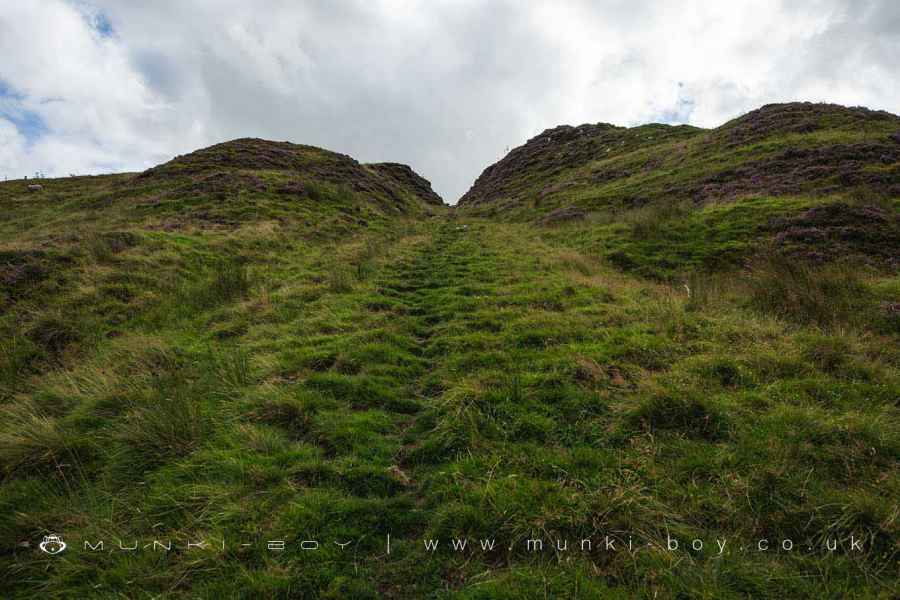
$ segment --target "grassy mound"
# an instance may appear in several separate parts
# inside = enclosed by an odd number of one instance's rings
[[[574,127],[563,126],[543,132],[486,169],[458,203],[471,214],[528,221],[557,209],[571,207],[604,215],[648,205],[690,202],[695,206],[756,196],[812,195],[819,196],[865,194],[879,198],[900,196],[900,117],[885,112],[823,104],[795,103],[768,105],[714,129],[654,124],[628,128],[603,124]]]

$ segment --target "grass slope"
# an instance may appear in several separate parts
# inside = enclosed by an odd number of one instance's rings
[[[825,104],[793,103],[767,105],[714,129],[653,124],[630,128],[602,124],[558,127],[543,132],[486,169],[458,203],[471,214],[501,217],[508,220],[529,220],[560,208],[576,207],[583,210],[605,212],[642,207],[648,204],[688,200],[698,205],[710,200],[732,200],[751,195],[784,195],[806,193],[818,195],[863,193],[884,197],[900,196],[900,118],[887,112]]]
[[[648,277],[672,281],[688,270],[705,272],[740,267],[748,256],[771,250],[819,263],[850,256],[875,267],[896,271],[900,263],[900,118],[887,112],[825,104],[794,103],[767,105],[714,129],[653,124],[630,128],[602,124],[573,127],[563,126],[547,130],[484,171],[458,205],[467,214],[511,221],[534,221],[543,226],[567,225],[564,235],[581,238],[584,250],[598,253],[620,268]]]
[[[443,211],[419,191],[419,182],[395,166],[366,167],[340,161],[347,182],[276,157],[266,157],[251,169],[196,155],[144,175],[48,181],[40,201],[17,181],[0,186],[3,287],[0,347],[0,589],[5,597],[535,597],[604,598],[891,597],[897,586],[900,431],[900,359],[896,305],[900,283],[888,259],[869,251],[893,235],[890,222],[843,242],[872,263],[829,261],[818,267],[776,253],[750,271],[694,267],[728,263],[721,256],[747,256],[761,209],[782,232],[796,230],[798,214],[829,232],[821,198],[799,194],[648,216],[544,228]],[[17,543],[60,533],[72,550],[52,558]],[[172,540],[174,551],[120,552],[115,545],[155,540]],[[652,244],[654,230],[684,241],[674,259]],[[211,173],[253,178],[209,188]],[[609,248],[635,258],[635,265],[604,258]],[[106,552],[83,551],[83,541],[107,540]],[[272,538],[288,541],[281,553],[266,548]],[[207,549],[187,549],[187,541],[211,540]],[[848,203],[836,213],[843,219],[861,206]],[[298,545],[309,538],[323,543],[316,552]],[[453,550],[451,539],[468,540],[466,550]],[[423,539],[440,539],[437,550],[426,550]],[[849,550],[850,538],[864,542],[862,551]],[[679,551],[667,551],[669,537],[679,540]],[[875,207],[890,216],[890,202]]]

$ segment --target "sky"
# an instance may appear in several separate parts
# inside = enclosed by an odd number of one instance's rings
[[[724,1],[556,0],[551,1],[397,0],[154,0],[0,0],[0,179],[43,173],[48,176],[141,170],[210,144],[247,136],[315,145],[350,155],[362,162],[394,161],[412,165],[450,203],[455,203],[485,167],[542,130],[561,124],[608,122],[627,126],[656,122],[715,126],[766,103],[801,100],[860,105],[900,114],[900,3],[895,0]]]

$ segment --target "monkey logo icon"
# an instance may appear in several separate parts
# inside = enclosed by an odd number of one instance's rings
[[[51,555],[55,555],[64,551],[67,545],[57,534],[53,534],[44,537],[42,542],[39,544],[39,548],[44,552]]]

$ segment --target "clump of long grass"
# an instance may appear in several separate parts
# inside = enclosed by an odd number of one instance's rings
[[[328,270],[326,274],[326,281],[329,290],[334,293],[346,293],[353,290],[354,277],[352,271],[347,267],[337,264],[333,264]]]
[[[560,264],[565,268],[578,273],[584,276],[590,276],[595,274],[596,270],[596,266],[592,259],[579,252],[572,250],[563,250],[558,252],[558,259]]]
[[[359,255],[356,261],[356,274],[359,280],[363,281],[369,278],[375,271],[375,259],[384,252],[384,244],[379,240],[375,238],[367,238]]]
[[[326,203],[327,202],[334,202],[343,205],[348,205],[353,203],[355,199],[355,195],[352,189],[345,185],[334,185],[313,180],[305,182],[303,187],[307,197],[316,202]]]
[[[315,181],[309,181],[304,184],[304,191],[309,198],[314,201],[324,201],[333,193],[328,185]]]
[[[180,288],[179,293],[183,305],[198,309],[209,308],[233,300],[246,294],[252,286],[246,265],[235,259],[217,261],[201,271],[198,277],[189,281]]]
[[[85,338],[84,323],[56,311],[40,315],[28,328],[26,334],[29,340],[42,349],[47,357],[53,359],[59,359],[68,347],[77,344]]]
[[[622,215],[622,221],[630,224],[633,237],[640,239],[650,238],[660,235],[666,224],[684,217],[689,211],[688,205],[680,202],[668,202],[660,201],[627,212]]]
[[[252,380],[252,373],[249,353],[237,345],[233,347],[227,347],[222,350],[211,355],[212,373],[215,377],[219,386],[231,389],[239,388],[250,384]]]
[[[724,305],[733,298],[738,289],[738,283],[734,275],[730,273],[722,273],[702,272],[694,271],[681,284],[681,289],[687,298],[685,309],[690,312],[699,311]]]
[[[709,401],[698,396],[681,394],[656,394],[644,400],[636,410],[629,415],[630,424],[650,431],[663,430],[680,432],[688,436],[712,440],[722,439],[728,435],[728,421],[725,415]]]
[[[210,271],[210,275],[204,290],[213,301],[228,301],[246,293],[250,289],[247,267],[239,262],[232,260],[217,262]]]
[[[116,254],[139,243],[139,238],[136,234],[126,231],[113,231],[104,233],[94,232],[88,233],[84,236],[83,246],[89,255],[98,263],[107,263],[111,261]]]
[[[209,413],[205,408],[203,398],[193,395],[189,385],[173,385],[162,388],[161,393],[150,401],[131,410],[118,426],[117,437],[133,452],[150,464],[159,464],[170,458],[186,455],[200,445],[211,429],[212,423]]]
[[[33,342],[19,335],[13,335],[0,340],[0,399],[13,395],[21,381],[28,376],[32,369],[31,365],[39,353]]]
[[[846,265],[838,264],[815,267],[782,255],[773,254],[757,262],[753,267],[748,280],[751,304],[759,310],[802,324],[815,324],[826,327],[858,324],[870,308],[870,294],[859,272]]]
[[[0,466],[4,472],[9,473],[18,469],[32,469],[42,465],[55,464],[57,456],[64,448],[55,420],[37,414],[30,403],[22,403],[0,407],[0,419],[5,424],[0,432]]]
[[[0,473],[8,474],[39,471],[51,471],[60,475],[78,463],[89,453],[89,443],[82,438],[74,438],[61,426],[56,418],[46,415],[32,401],[18,401],[0,407]]]

